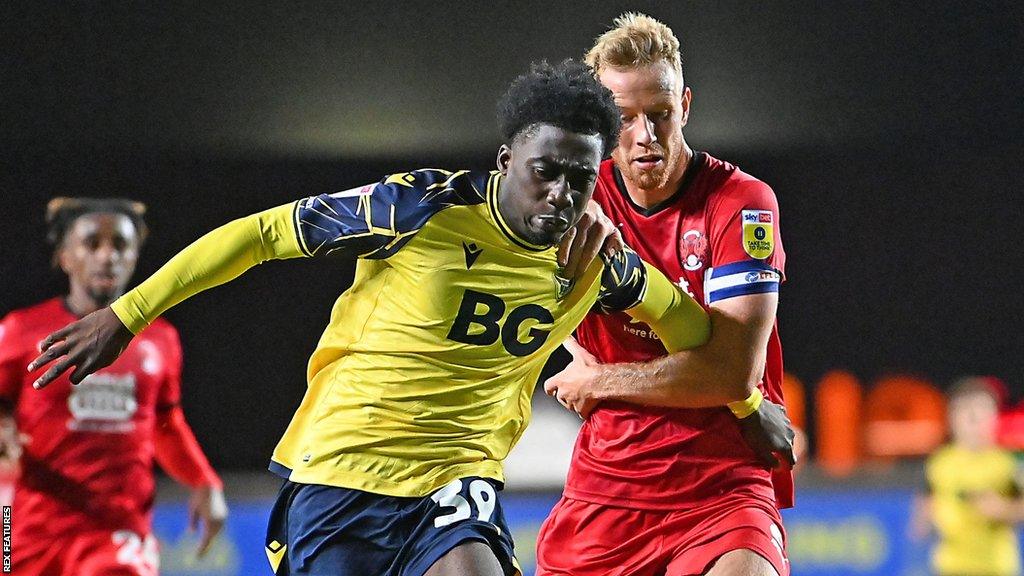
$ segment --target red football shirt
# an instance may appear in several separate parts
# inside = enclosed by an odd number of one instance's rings
[[[788,471],[772,473],[760,464],[743,439],[735,417],[726,408],[702,409],[672,409],[605,401],[587,418],[578,437],[565,490],[566,497],[609,505],[656,509],[692,507],[716,499],[748,495],[788,508],[793,502],[792,474]],[[622,232],[625,242],[705,306],[740,295],[777,291],[784,272],[785,254],[780,240],[778,204],[770,187],[733,166],[698,151],[676,194],[647,210],[632,202],[611,160],[602,163],[594,198]],[[648,325],[634,321],[624,313],[607,315],[590,314],[577,331],[578,342],[604,363],[647,361],[667,353]],[[781,403],[783,370],[781,349],[776,325],[771,332],[761,389],[769,399]]]
[[[64,306],[62,298],[55,298],[34,306],[9,313],[0,324],[0,398],[12,403],[18,430],[30,437],[21,457],[21,474],[16,487],[12,513],[15,540],[19,533],[32,539],[90,529],[129,529],[141,534],[149,532],[154,491],[154,432],[157,410],[178,404],[180,393],[181,351],[177,331],[165,321],[159,319],[132,340],[125,352],[110,366],[86,378],[79,386],[72,386],[66,373],[42,390],[32,390],[32,384],[45,370],[28,373],[25,366],[38,355],[38,344],[52,332],[78,319]]]

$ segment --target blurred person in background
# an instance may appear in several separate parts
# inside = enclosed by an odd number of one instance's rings
[[[8,314],[0,324],[0,467],[15,479],[12,514],[12,566],[14,574],[57,576],[152,576],[158,572],[158,549],[150,528],[155,489],[154,460],[173,478],[191,489],[189,512],[192,530],[202,523],[199,554],[205,553],[228,515],[220,479],[207,461],[180,409],[181,348],[177,332],[167,321],[159,320],[128,345],[118,361],[73,386],[66,374],[41,393],[31,390],[41,371],[27,372],[24,367],[39,353],[39,343],[52,331],[110,304],[124,292],[147,234],[142,203],[120,199],[56,198],[49,203],[46,216],[49,241],[54,245],[53,264],[69,278],[69,293]]]
[[[969,377],[956,382],[949,394],[948,415],[952,440],[929,457],[926,464],[927,494],[917,502],[915,518],[912,522],[913,536],[921,540],[932,527],[939,538],[932,557],[933,569],[940,576],[1018,576],[1022,573],[1020,552],[1014,526],[1024,521],[1023,475],[1012,452],[996,444],[1000,392],[987,377]]]

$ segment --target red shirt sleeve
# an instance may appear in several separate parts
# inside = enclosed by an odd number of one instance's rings
[[[0,323],[0,400],[13,403],[17,402],[26,373],[26,365],[31,360],[26,358],[24,347],[16,314],[7,314]]]
[[[182,351],[179,337],[175,328],[167,323],[162,323],[162,328],[166,328],[162,350],[165,356],[166,375],[158,393],[156,405],[158,412],[180,404],[182,364]]]
[[[747,177],[722,190],[717,201],[710,208],[708,231],[712,268],[705,273],[705,298],[709,304],[732,297],[757,293],[776,292],[784,277],[785,259],[779,228],[779,213],[777,199],[769,186],[755,179]]]
[[[162,348],[165,354],[166,376],[157,398],[157,418],[154,439],[156,460],[167,473],[178,482],[192,487],[207,486],[222,487],[222,482],[208,461],[185,418],[184,413],[179,405],[181,392],[182,354],[180,340],[176,330],[167,323],[162,323],[165,330],[164,344]]]
[[[173,478],[180,483],[191,487],[210,486],[218,488],[222,487],[222,482],[208,461],[185,418],[179,405],[157,413],[157,422],[155,436],[155,457],[160,466]]]
[[[727,193],[723,193],[711,215],[709,232],[712,266],[716,267],[744,260],[761,260],[784,274],[785,256],[780,234],[778,201],[769,185],[754,179],[739,181]]]

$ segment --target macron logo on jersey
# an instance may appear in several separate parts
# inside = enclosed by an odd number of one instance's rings
[[[467,270],[471,268],[484,249],[478,248],[474,242],[467,245],[464,241],[462,244],[464,251],[466,266]]]

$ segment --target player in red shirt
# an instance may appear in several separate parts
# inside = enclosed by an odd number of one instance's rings
[[[181,353],[177,331],[163,319],[157,321],[132,342],[116,362],[73,387],[65,374],[44,390],[32,391],[32,384],[43,371],[26,372],[27,364],[38,355],[38,345],[49,333],[113,301],[125,290],[146,233],[141,203],[112,199],[58,199],[52,200],[48,208],[49,238],[55,245],[54,263],[69,276],[69,294],[9,313],[0,324],[0,399],[3,403],[4,453],[9,458],[19,456],[20,474],[16,482],[12,514],[12,557],[14,574],[56,576],[151,576],[158,571],[157,545],[150,528],[154,489],[154,460],[177,481],[191,487],[190,518],[193,527],[202,522],[201,555],[221,528],[227,513],[220,480],[205,458],[179,406]]]
[[[547,381],[546,390],[586,418],[578,439],[564,494],[541,530],[538,551],[538,575],[744,575],[787,576],[789,569],[779,508],[793,505],[792,476],[788,469],[771,471],[778,458],[757,458],[764,450],[747,431],[747,420],[717,406],[760,391],[771,402],[781,404],[782,360],[775,319],[779,284],[783,278],[785,256],[779,235],[779,214],[775,195],[767,185],[727,163],[691,149],[682,137],[692,93],[683,84],[678,41],[668,27],[647,16],[628,14],[616,20],[616,27],[600,37],[587,58],[603,84],[613,92],[624,122],[619,145],[602,165],[594,198],[620,230],[626,243],[706,306],[712,319],[712,340],[704,347],[669,355],[648,327],[623,315],[589,316],[577,332],[579,346],[569,343],[574,359],[565,371]],[[791,434],[774,446],[789,464],[793,463]]]

